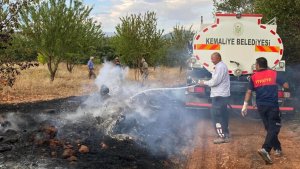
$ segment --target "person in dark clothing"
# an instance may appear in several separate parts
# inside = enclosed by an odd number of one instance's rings
[[[246,93],[243,107],[241,113],[245,117],[247,113],[248,100],[249,101],[251,97],[251,94],[254,90],[256,93],[256,103],[257,109],[262,119],[265,128],[267,132],[264,143],[261,149],[258,150],[258,154],[262,157],[266,164],[272,164],[273,162],[270,156],[270,152],[273,147],[276,156],[281,156],[282,150],[280,142],[278,138],[278,135],[280,131],[281,125],[281,115],[279,110],[278,97],[278,84],[285,88],[289,88],[288,84],[285,80],[278,77],[276,71],[268,69],[268,64],[266,58],[262,57],[256,59],[256,70],[258,71],[251,76],[248,89]]]
[[[116,57],[114,60],[114,64],[117,66],[121,67],[121,63],[120,62],[119,57]]]

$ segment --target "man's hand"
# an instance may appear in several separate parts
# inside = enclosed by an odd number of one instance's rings
[[[244,102],[244,104],[241,111],[242,116],[245,117],[247,114],[247,110],[248,102]]]
[[[205,85],[203,80],[199,80],[198,83],[200,86],[204,86]]]

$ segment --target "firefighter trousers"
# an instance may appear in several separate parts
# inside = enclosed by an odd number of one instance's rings
[[[214,127],[219,137],[223,137],[221,138],[228,137],[229,135],[229,131],[228,127],[229,119],[229,114],[227,106],[228,104],[229,97],[211,97],[212,101],[211,116]]]
[[[280,131],[281,125],[281,114],[279,110],[279,107],[260,105],[261,106],[257,106],[259,114],[262,119],[264,126],[267,132],[264,143],[262,146],[267,152],[270,152],[272,148],[275,150],[281,150],[281,144],[278,138],[278,135]]]

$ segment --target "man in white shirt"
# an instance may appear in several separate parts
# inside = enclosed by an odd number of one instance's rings
[[[230,79],[227,66],[222,61],[220,53],[216,52],[211,55],[211,60],[214,65],[215,65],[215,69],[212,73],[212,77],[210,80],[206,81],[199,81],[200,86],[201,85],[206,85],[210,87],[211,87],[211,91],[210,96],[212,100],[212,106],[211,110],[212,120],[215,128],[218,135],[218,138],[214,140],[214,143],[217,144],[225,143],[229,142],[229,131],[228,127],[229,115],[227,107],[230,94]]]

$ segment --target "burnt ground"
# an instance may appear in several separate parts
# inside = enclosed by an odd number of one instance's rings
[[[182,103],[171,97],[165,94],[161,94],[160,96],[154,99],[138,99],[138,105],[147,104],[148,108],[134,111],[146,111],[152,118],[145,116],[138,112],[131,113],[131,116],[120,122],[114,129],[115,134],[123,135],[121,134],[135,135],[134,139],[127,137],[120,139],[103,134],[103,130],[98,128],[98,119],[88,114],[84,115],[80,118],[74,121],[65,119],[63,114],[71,114],[80,106],[87,97],[73,97],[43,102],[13,105],[0,105],[1,110],[0,119],[0,169],[5,168],[62,168],[91,169],[95,168],[112,169],[128,168],[155,169],[170,169],[183,168],[186,160],[186,148],[190,143],[192,137],[190,127],[186,124],[193,122],[182,116],[185,110],[182,106]],[[82,146],[88,146],[88,151],[82,150]]]
[[[166,153],[155,154],[149,150],[148,146],[140,141],[129,139],[122,140],[114,139],[103,134],[96,126],[96,122],[93,118],[88,116],[74,123],[66,124],[62,124],[59,114],[69,111],[75,111],[85,98],[71,97],[71,98],[56,100],[45,102],[34,103],[15,105],[1,105],[1,110],[2,120],[0,134],[0,168],[64,168],[101,168],[105,169],[134,168],[178,168],[179,164],[174,163]],[[89,152],[85,153],[79,153],[79,145],[85,145],[89,147]],[[70,147],[73,152],[71,156],[73,159],[65,155],[66,147]],[[18,126],[13,126],[15,122]],[[12,115],[8,112],[14,112]]]
[[[215,145],[212,142],[215,137],[208,111],[186,111],[182,105],[181,96],[177,96],[170,93],[157,93],[153,96],[148,96],[138,100],[138,104],[146,109],[136,110],[129,116],[115,127],[114,134],[124,134],[133,135],[136,139],[119,139],[103,134],[101,129],[97,127],[98,120],[88,114],[72,122],[65,120],[62,114],[75,111],[87,97],[73,97],[45,102],[15,105],[1,105],[0,150],[0,168],[33,168],[66,169],[100,168],[107,169],[131,169],[135,168],[148,169],[174,169],[178,168],[195,169],[212,169],[253,168],[298,169],[300,165],[300,123],[298,114],[283,114],[283,126],[279,136],[282,143],[284,155],[278,158],[271,155],[275,163],[271,166],[266,166],[256,152],[263,142],[265,134],[261,121],[253,114],[246,118],[242,118],[235,112],[231,112],[230,124],[231,136],[231,143]],[[82,144],[90,149],[86,151],[81,149]],[[146,111],[147,115],[142,114],[137,111]]]

